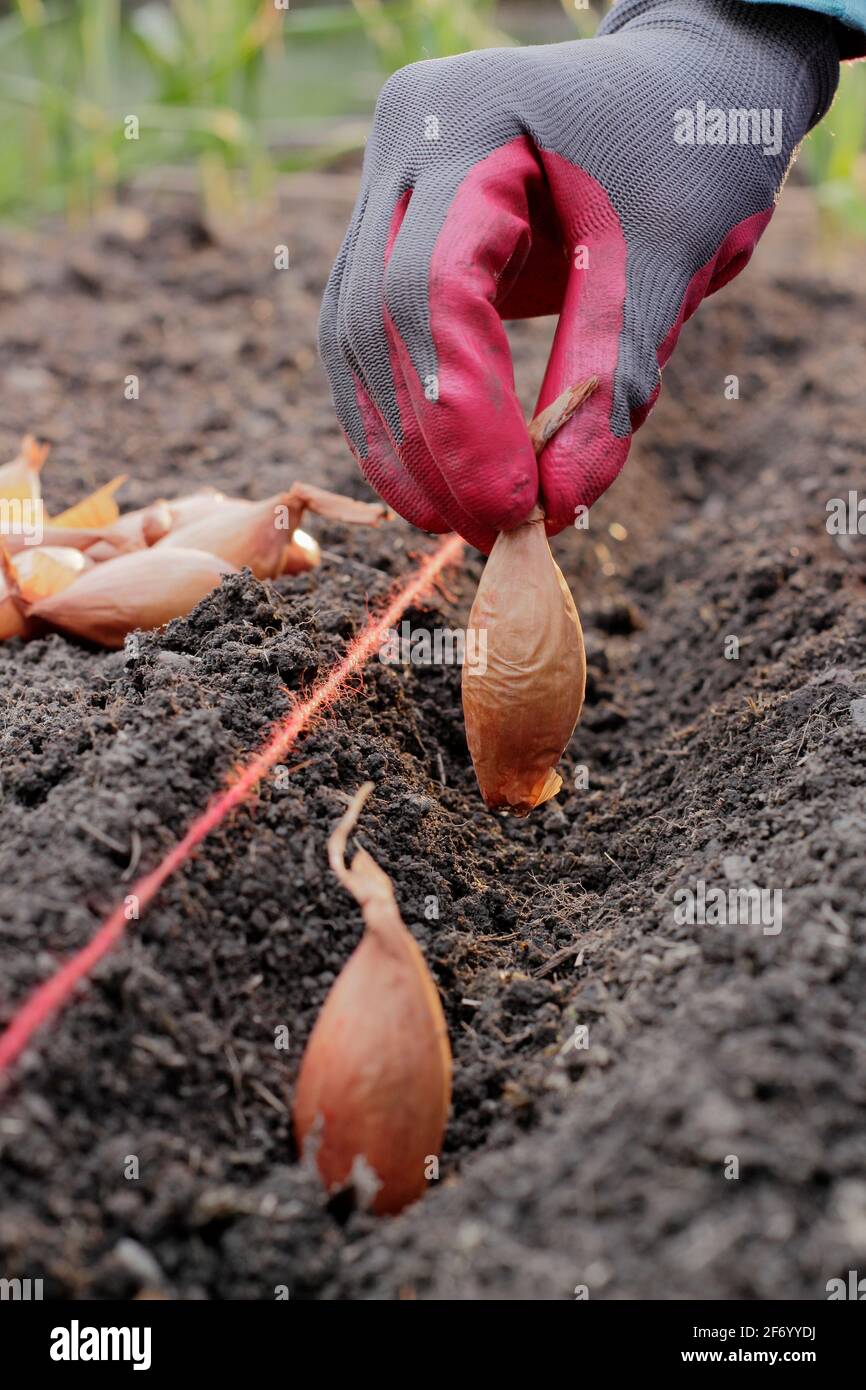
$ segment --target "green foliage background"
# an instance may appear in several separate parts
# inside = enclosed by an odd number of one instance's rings
[[[182,165],[195,167],[205,202],[223,212],[266,196],[275,176],[292,169],[326,165],[362,144],[372,103],[385,74],[407,62],[511,41],[547,41],[593,32],[603,5],[588,9],[569,0],[536,0],[531,4],[499,4],[491,0],[223,0],[0,0],[0,218],[27,218],[45,211],[64,211],[72,218],[84,218],[111,201],[120,183],[140,171]],[[805,143],[804,163],[832,234],[866,236],[866,64],[847,67],[833,112]]]

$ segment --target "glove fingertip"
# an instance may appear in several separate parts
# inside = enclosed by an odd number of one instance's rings
[[[621,438],[611,434],[606,414],[598,415],[594,418],[582,415],[574,418],[547,446],[540,460],[542,504],[546,513],[548,534],[553,535],[569,527],[586,530],[589,509],[614,481],[625,464],[631,445],[631,435]]]

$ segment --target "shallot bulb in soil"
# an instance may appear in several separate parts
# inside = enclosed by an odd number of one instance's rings
[[[444,1015],[435,985],[420,950],[401,919],[390,879],[365,850],[359,848],[349,868],[344,864],[346,841],[373,786],[369,782],[361,788],[329,840],[329,861],[334,872],[362,909],[366,933],[329,992],[304,1053],[296,1086],[293,1116],[298,1150],[312,1154],[329,1194],[352,1185],[375,1213],[395,1213],[419,1197],[426,1187],[425,1169],[439,1152],[447,1120],[451,1088],[451,1056]]]
[[[228,574],[236,572],[234,567],[218,557],[199,551],[175,548],[170,556],[157,546],[94,565],[66,590],[26,605],[26,615],[110,648],[121,648],[126,635],[135,629],[153,629],[187,613]]]

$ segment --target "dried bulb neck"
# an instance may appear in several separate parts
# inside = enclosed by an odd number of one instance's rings
[[[513,534],[526,526],[539,524],[544,522],[545,518],[545,513],[540,505],[536,504],[528,515],[520,522],[515,526],[500,534]]]

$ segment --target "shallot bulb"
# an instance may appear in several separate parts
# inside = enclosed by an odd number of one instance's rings
[[[228,574],[236,572],[235,568],[218,557],[203,552],[176,548],[169,557],[156,547],[134,552],[92,567],[67,589],[27,605],[26,615],[110,648],[121,648],[126,634],[137,628],[148,630],[162,626],[173,618],[185,615]]]
[[[290,489],[257,503],[229,498],[204,510],[204,514],[173,530],[158,543],[163,547],[182,546],[204,550],[221,557],[239,568],[248,567],[258,579],[274,578],[281,573],[296,573],[315,567],[320,555],[316,543],[297,530],[305,512],[309,510],[328,519],[355,524],[375,525],[388,515],[388,509],[380,504],[357,501],[305,483],[295,483]]]
[[[329,840],[329,861],[334,872],[362,909],[366,933],[329,992],[305,1050],[294,1098],[294,1127],[299,1150],[309,1149],[329,1193],[352,1184],[376,1213],[396,1213],[424,1192],[430,1164],[441,1148],[450,1101],[451,1055],[441,1003],[422,953],[402,921],[390,879],[365,850],[358,849],[349,868],[345,863],[346,841],[373,786],[369,782],[360,789]]]
[[[279,572],[280,559],[287,540],[286,525],[280,526],[282,494],[254,504],[238,499],[226,500],[200,517],[172,530],[157,543],[157,549],[181,547],[206,551],[225,560],[237,568],[248,567],[258,579],[274,578]]]
[[[169,512],[170,520],[169,530],[176,530],[218,510],[226,502],[236,500],[227,498],[226,495],[214,488],[205,487],[193,493],[170,499],[162,499]]]
[[[543,513],[538,508],[525,524],[498,536],[484,570],[468,621],[483,660],[463,666],[462,689],[467,741],[481,792],[488,807],[524,816],[559,792],[563,781],[555,769],[577,723],[584,697],[586,669],[581,626],[572,595],[551,553],[545,533]]]
[[[0,583],[0,641],[15,636],[29,636],[32,625],[25,616],[25,604],[65,590],[92,564],[79,550],[62,547],[43,546],[26,548],[12,563],[7,551],[3,552],[4,575]]]
[[[586,667],[581,624],[571,592],[553,557],[546,537],[543,511],[537,506],[523,524],[498,536],[485,566],[468,622],[480,659],[462,667],[462,693],[467,740],[478,783],[487,806],[524,816],[557,794],[563,784],[556,768],[579,718],[585,691]],[[597,387],[597,377],[565,391],[530,424],[529,431],[537,455]]]

